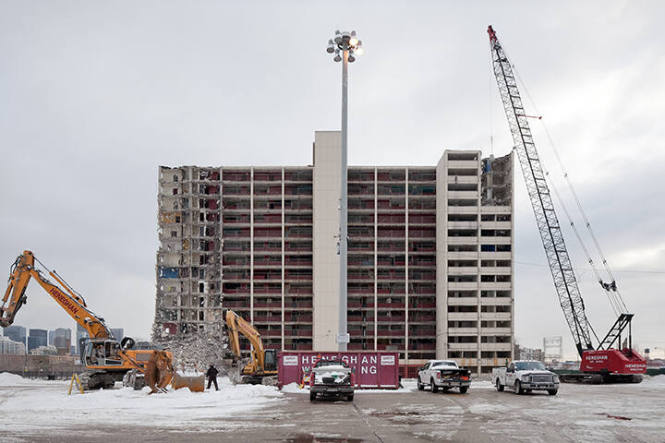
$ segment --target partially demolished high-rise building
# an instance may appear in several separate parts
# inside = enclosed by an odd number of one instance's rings
[[[417,364],[431,358],[452,358],[479,372],[487,372],[512,357],[513,341],[513,218],[513,156],[482,158],[480,151],[446,150],[436,167],[399,167],[376,166],[348,167],[348,329],[351,339],[348,350],[398,350],[402,364]],[[160,246],[157,256],[157,290],[155,336],[164,338],[220,328],[224,309],[232,309],[257,326],[267,347],[288,350],[336,350],[339,270],[337,247],[341,139],[338,131],[318,131],[315,136],[313,166],[292,167],[159,167],[159,208]]]

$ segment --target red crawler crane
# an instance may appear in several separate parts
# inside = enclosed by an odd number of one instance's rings
[[[605,291],[616,301],[615,306],[620,313],[614,325],[602,340],[597,337],[586,316],[584,305],[554,206],[543,168],[529,127],[528,118],[521,99],[513,69],[493,29],[490,25],[488,31],[494,72],[521,167],[558,297],[581,359],[580,374],[561,376],[562,381],[573,382],[640,382],[646,370],[646,361],[632,349],[632,339],[631,322],[634,314],[628,313],[614,282],[606,283],[599,278],[599,282]],[[621,348],[621,334],[628,327],[628,346],[622,349],[613,348],[614,344]],[[593,347],[591,333],[596,338],[597,346]]]

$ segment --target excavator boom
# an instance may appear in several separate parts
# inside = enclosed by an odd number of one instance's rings
[[[76,294],[53,272],[49,270],[49,275],[66,288],[64,291],[45,277],[35,267],[35,257],[31,251],[26,251],[17,258],[12,267],[8,285],[0,307],[0,326],[6,327],[12,324],[17,313],[26,301],[25,291],[31,279],[35,279],[46,292],[80,325],[86,329],[90,338],[108,338],[112,335],[102,319],[88,309],[83,298]]]
[[[48,271],[50,277],[58,283],[55,284],[43,275],[35,266],[35,262],[39,262],[31,251],[26,251],[16,259],[11,268],[8,285],[0,304],[0,326],[5,327],[12,325],[18,312],[26,302],[26,290],[31,279],[36,280],[43,289],[82,327],[87,331],[89,338],[81,355],[82,362],[88,371],[82,378],[87,388],[111,387],[126,371],[135,370],[146,374],[146,380],[151,386],[153,392],[163,388],[173,376],[172,355],[165,351],[122,349],[120,344],[112,335],[104,320],[89,309],[83,297],[78,294],[60,277],[53,271]]]
[[[266,376],[277,375],[275,350],[265,350],[260,334],[256,328],[232,310],[227,310],[225,314],[225,319],[228,330],[229,339],[232,351],[236,357],[241,358],[240,339],[240,334],[247,338],[251,345],[251,360],[242,370],[242,374],[246,376],[246,380],[253,383],[257,382]]]

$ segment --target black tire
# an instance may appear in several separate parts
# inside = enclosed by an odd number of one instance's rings
[[[430,380],[431,392],[433,393],[437,393],[438,391],[438,386],[435,384],[433,379]]]
[[[316,393],[314,392],[310,392],[310,401],[313,402],[316,400]]]
[[[500,384],[500,382],[498,378],[497,377],[496,384],[496,389],[499,393],[500,392],[504,391],[504,385]]]
[[[348,396],[347,394],[346,400],[350,402],[352,402],[354,398],[354,394],[349,394]]]
[[[419,377],[417,383],[417,388],[419,391],[423,391],[424,389],[424,385],[421,383]]]
[[[467,393],[468,389],[468,387],[460,387],[459,390],[461,394],[463,394]]]
[[[515,382],[514,390],[515,394],[520,395],[524,394],[524,390],[522,389],[520,381],[519,380]]]
[[[550,396],[552,396],[557,395],[558,391],[558,389],[552,389],[547,391]]]

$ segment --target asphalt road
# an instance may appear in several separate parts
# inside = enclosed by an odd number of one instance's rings
[[[11,435],[0,431],[0,441],[38,441],[63,442],[115,440],[156,442],[175,441],[232,441],[238,443],[263,441],[305,443],[324,442],[387,442],[438,441],[491,442],[517,441],[532,442],[661,442],[665,441],[665,383],[645,383],[638,385],[562,385],[558,395],[534,394],[519,396],[511,392],[497,392],[485,383],[473,385],[467,394],[419,392],[393,393],[357,393],[353,402],[321,401],[310,403],[308,394],[286,394],[284,400],[270,408],[231,418],[217,419],[214,432],[181,427],[127,426],[113,422],[111,412],[108,426],[95,426],[91,429],[80,425],[67,429],[59,429],[47,435],[24,433]]]

